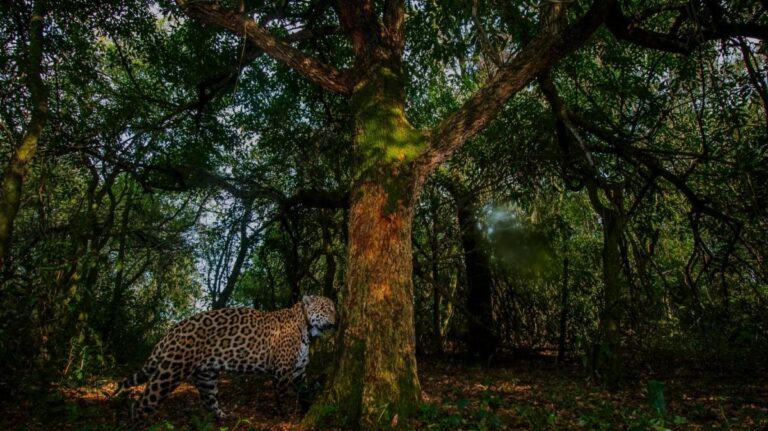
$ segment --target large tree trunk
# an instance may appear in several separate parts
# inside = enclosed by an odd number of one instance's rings
[[[0,269],[5,269],[9,259],[13,226],[20,206],[23,183],[28,171],[30,163],[35,155],[40,137],[47,120],[48,112],[48,94],[42,78],[43,60],[43,32],[46,9],[44,0],[37,0],[34,4],[29,29],[29,41],[26,70],[27,76],[27,85],[31,94],[32,115],[30,122],[19,146],[15,149],[8,166],[3,175],[0,199]]]
[[[354,418],[360,416],[359,425],[363,428],[377,428],[390,423],[397,415],[413,411],[419,399],[419,384],[416,372],[411,256],[411,225],[412,209],[398,205],[397,209],[388,208],[388,203],[396,191],[372,182],[367,182],[355,188],[358,196],[353,202],[351,211],[346,290],[342,299],[343,320],[342,341],[338,368],[330,390],[343,416]],[[350,422],[347,426],[358,425]]]
[[[424,148],[425,140],[422,134],[411,127],[405,118],[400,65],[375,65],[352,97],[352,105],[356,112],[356,151],[359,156],[358,179],[353,187],[350,213],[345,286],[340,296],[341,328],[337,366],[323,401],[314,405],[305,422],[310,426],[329,426],[368,429],[388,428],[415,410],[420,398],[420,387],[416,371],[413,302],[411,230],[414,206],[424,179],[414,177],[413,161]],[[324,405],[335,405],[334,414],[329,416]]]

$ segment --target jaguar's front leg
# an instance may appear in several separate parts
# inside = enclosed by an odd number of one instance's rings
[[[285,394],[291,382],[291,374],[283,370],[279,370],[273,373],[273,382],[275,393],[275,408],[277,415],[284,416],[286,412],[285,406],[286,398]]]
[[[306,413],[309,409],[311,402],[310,398],[311,392],[310,388],[306,385],[306,379],[305,370],[301,369],[294,372],[292,383],[296,397],[296,404],[300,414]]]

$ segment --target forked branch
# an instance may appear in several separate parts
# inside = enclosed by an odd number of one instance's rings
[[[539,34],[511,61],[499,69],[490,82],[471,96],[460,109],[446,118],[433,130],[430,148],[422,158],[422,166],[430,171],[483,129],[494,119],[507,101],[518,92],[523,89],[540,73],[585,43],[601,24],[614,0],[596,0],[589,11],[575,24],[561,33],[556,35],[546,32]]]

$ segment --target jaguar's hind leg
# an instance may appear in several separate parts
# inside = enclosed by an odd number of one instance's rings
[[[167,397],[186,377],[184,370],[180,365],[171,365],[167,368],[158,368],[149,379],[142,395],[137,403],[132,410],[132,416],[135,418],[145,417],[152,414],[157,411],[157,407],[161,401]]]
[[[192,378],[194,384],[199,392],[202,404],[205,409],[213,414],[218,421],[225,417],[225,413],[220,409],[218,397],[218,389],[217,385],[218,371],[210,370],[200,369],[193,373]]]

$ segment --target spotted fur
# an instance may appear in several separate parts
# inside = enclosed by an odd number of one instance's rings
[[[155,412],[159,403],[166,397],[184,380],[191,379],[199,392],[203,407],[219,418],[225,417],[218,403],[217,377],[221,370],[245,372],[261,371],[272,374],[279,397],[283,394],[290,383],[298,384],[303,378],[305,369],[309,359],[309,345],[311,338],[336,325],[335,307],[330,299],[320,296],[306,296],[292,307],[272,312],[267,312],[246,308],[228,308],[199,313],[175,325],[157,345],[141,370],[122,383],[121,388],[126,388],[146,383],[144,391],[134,410],[139,417]]]

